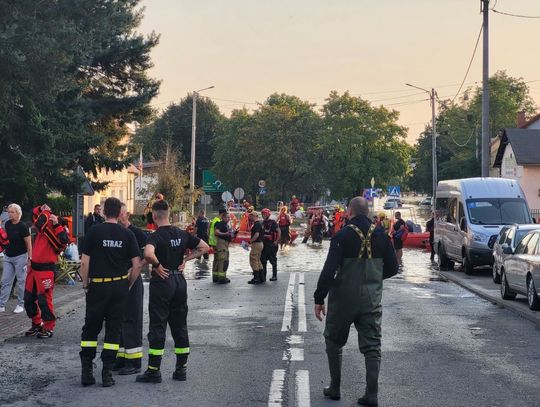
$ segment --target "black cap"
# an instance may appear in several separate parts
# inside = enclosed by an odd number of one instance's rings
[[[219,208],[219,213],[220,215],[224,213],[227,213],[227,209],[221,208],[220,210]]]

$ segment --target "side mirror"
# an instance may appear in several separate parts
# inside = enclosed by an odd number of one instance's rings
[[[514,253],[512,248],[510,246],[506,245],[504,245],[503,248],[503,254],[510,255]]]

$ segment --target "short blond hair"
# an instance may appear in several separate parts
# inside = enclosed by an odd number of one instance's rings
[[[19,221],[21,219],[22,215],[22,210],[21,206],[15,203],[13,203],[9,205],[7,209],[14,209],[17,215]]]

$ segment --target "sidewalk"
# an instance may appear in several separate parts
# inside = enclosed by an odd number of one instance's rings
[[[533,311],[529,309],[526,297],[520,295],[513,301],[502,299],[500,293],[500,285],[493,282],[491,275],[491,270],[475,270],[473,275],[469,276],[461,271],[440,271],[435,268],[432,269],[440,275],[440,276],[459,285],[472,292],[484,299],[502,307],[506,308],[528,320],[540,325],[540,311]]]
[[[55,311],[57,320],[83,304],[85,297],[79,281],[74,285],[68,285],[64,283],[58,283],[54,288],[54,301]],[[6,311],[0,314],[0,344],[8,339],[22,334],[30,327],[31,323],[25,312],[18,314],[14,314],[13,311],[17,303],[16,298],[11,298],[6,305]]]

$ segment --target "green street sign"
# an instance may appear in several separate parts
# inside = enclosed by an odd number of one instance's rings
[[[215,174],[209,170],[203,170],[203,191],[207,193],[220,192],[224,192],[228,190],[228,189],[220,180],[216,178]]]

